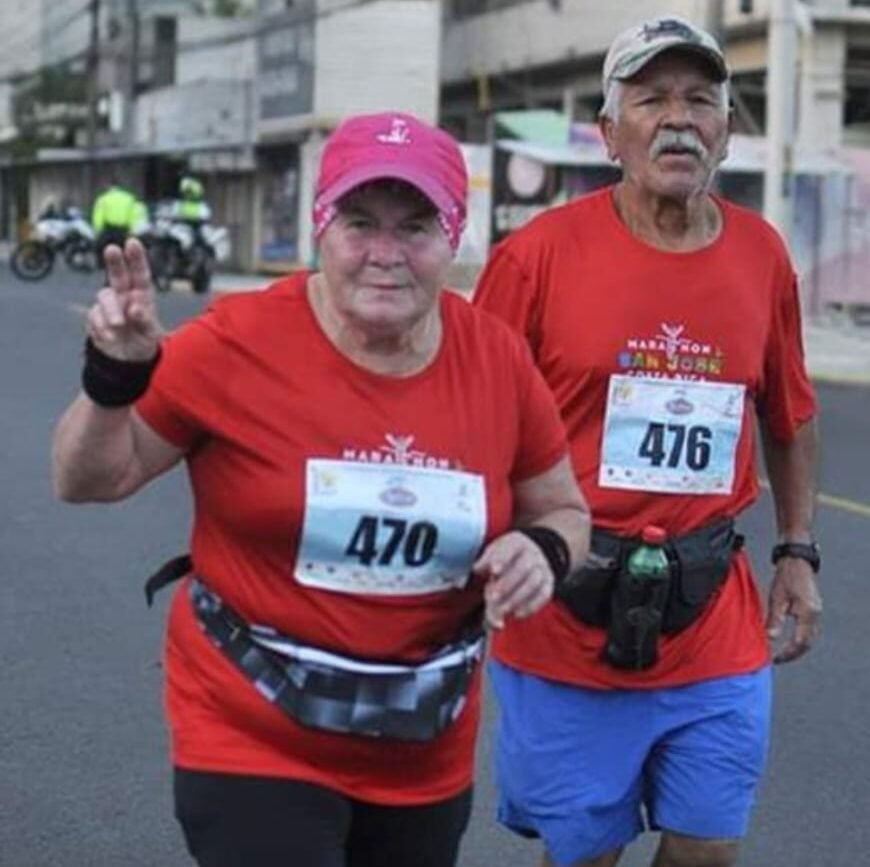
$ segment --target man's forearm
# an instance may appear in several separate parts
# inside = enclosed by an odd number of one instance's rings
[[[819,438],[817,422],[814,417],[799,428],[793,440],[787,443],[776,441],[765,429],[762,421],[762,434],[766,466],[774,500],[778,533],[781,541],[807,542],[811,540],[815,508]]]

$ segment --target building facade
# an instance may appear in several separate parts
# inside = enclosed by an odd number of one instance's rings
[[[587,0],[446,0],[442,60],[442,121],[466,140],[484,140],[491,135],[491,116],[496,111],[524,109],[558,109],[578,121],[595,120],[600,103],[600,68],[609,42],[619,31],[643,19],[664,13],[684,16],[716,32],[723,43],[733,74],[732,88],[738,132],[764,134],[768,28],[771,0],[636,0],[603,4]],[[845,144],[870,145],[870,2],[858,0],[817,0],[799,3],[800,37],[795,76],[799,141],[827,150]]]
[[[770,0],[613,0],[604,7],[594,0],[192,0],[101,0],[96,5],[40,0],[6,0],[0,7],[0,26],[10,49],[0,54],[0,234],[11,238],[47,197],[64,198],[86,207],[97,186],[112,173],[152,203],[172,195],[182,172],[193,171],[203,176],[216,219],[230,229],[236,267],[281,271],[313,262],[309,216],[313,183],[324,136],[347,114],[396,108],[440,122],[467,143],[492,143],[499,135],[495,119],[507,112],[551,110],[572,122],[595,121],[600,104],[600,67],[608,44],[619,30],[655,14],[679,14],[718,32],[734,73],[732,87],[737,131],[763,135]],[[822,155],[846,145],[870,145],[870,0],[817,0],[801,3],[800,49],[794,75],[799,146]],[[96,46],[92,36],[94,7],[99,11]]]

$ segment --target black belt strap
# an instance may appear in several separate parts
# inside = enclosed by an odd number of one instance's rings
[[[673,563],[681,557],[687,560],[693,559],[694,548],[698,544],[719,536],[727,535],[731,538],[728,544],[732,552],[740,550],[745,545],[745,538],[742,534],[733,532],[734,518],[722,518],[689,533],[668,540],[663,547]],[[590,548],[592,553],[602,556],[611,555],[615,549],[619,552],[617,556],[620,562],[642,543],[641,538],[619,536],[599,528],[593,527],[591,535]]]
[[[662,630],[666,634],[673,634],[687,627],[701,612],[728,574],[733,553],[743,547],[745,538],[734,530],[734,520],[726,516],[687,534],[667,540],[664,547],[670,563],[670,588]],[[611,598],[618,576],[625,569],[628,557],[642,542],[641,538],[622,537],[598,528],[593,528],[589,555],[585,563],[556,588],[556,596],[583,623],[600,628],[608,627],[611,615]]]
[[[154,597],[160,590],[193,571],[192,559],[189,554],[184,554],[167,561],[146,582],[144,590],[148,607],[152,606]]]

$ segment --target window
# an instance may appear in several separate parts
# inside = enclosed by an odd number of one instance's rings
[[[452,16],[455,18],[464,18],[482,14],[500,9],[518,5],[534,1],[532,0],[453,0],[452,5]]]

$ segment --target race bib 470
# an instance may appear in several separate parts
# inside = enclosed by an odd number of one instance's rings
[[[399,465],[372,465],[339,460],[310,459],[306,467],[306,509],[294,577],[302,584],[335,591],[389,595],[411,595],[442,591],[464,586],[486,533],[486,502],[483,476],[466,472]]]

